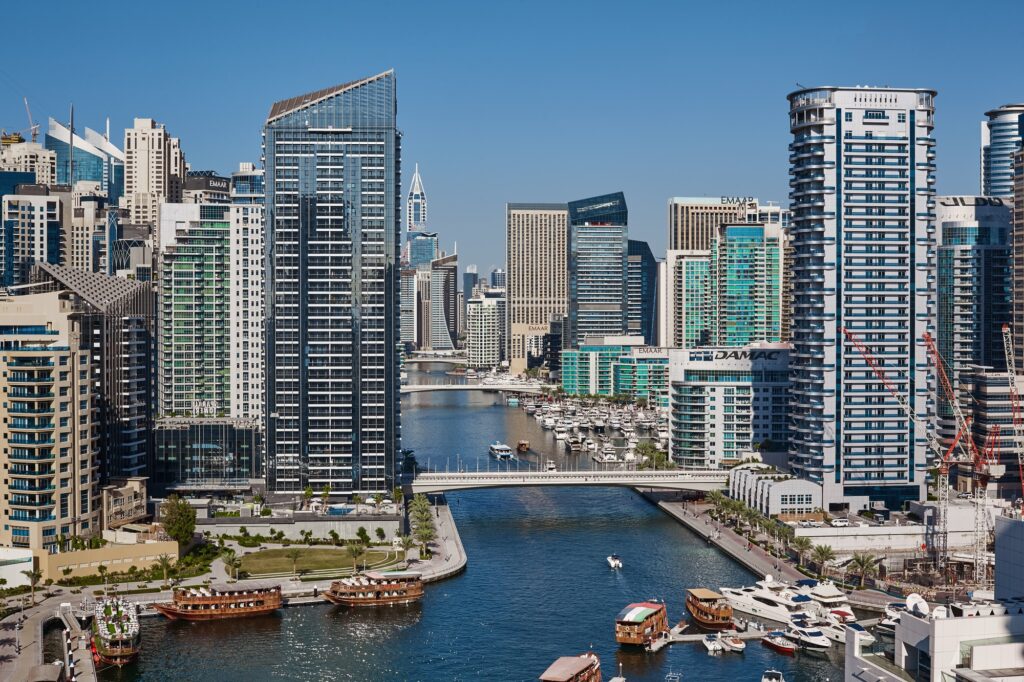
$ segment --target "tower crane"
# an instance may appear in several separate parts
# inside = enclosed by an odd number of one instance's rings
[[[35,124],[33,120],[27,97],[23,97],[25,107],[29,123],[29,130],[31,137],[33,143],[37,142],[40,127],[39,124]]]

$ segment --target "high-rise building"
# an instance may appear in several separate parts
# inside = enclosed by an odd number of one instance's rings
[[[491,270],[489,278],[491,287],[496,288],[505,288],[507,285],[507,278],[506,271],[501,268],[495,268]]]
[[[102,263],[109,262],[106,257],[111,243],[117,238],[118,222],[118,214],[116,209],[109,207],[106,196],[100,183],[95,181],[78,181],[72,193],[72,207],[70,225],[64,227],[62,250],[64,254],[63,263],[73,268],[89,272],[101,272]]]
[[[429,296],[430,306],[430,350],[455,350],[458,340],[457,275],[458,269],[457,254],[450,254],[436,259],[430,263],[430,292]]]
[[[494,368],[501,362],[500,310],[498,298],[486,296],[482,294],[467,301],[466,349],[468,366],[475,368]]]
[[[561,379],[563,392],[570,395],[613,395],[615,391],[615,380],[614,364],[621,356],[629,354],[633,348],[643,346],[643,339],[637,336],[621,335],[612,336],[589,336],[582,340],[578,347],[565,349],[561,353]]]
[[[230,180],[230,199],[233,204],[265,204],[265,174],[263,169],[257,168],[255,164],[250,162],[240,162],[238,171],[232,173]]]
[[[475,295],[475,290],[479,281],[479,277],[476,265],[472,264],[466,266],[463,273],[462,284],[462,290],[464,298],[464,303],[462,312],[463,318],[468,320],[468,303]]]
[[[97,428],[100,475],[103,481],[121,477],[146,475],[150,452],[154,386],[153,359],[155,328],[155,298],[153,288],[147,283],[57,265],[39,264],[32,271],[33,292],[48,291],[59,292],[65,308],[75,317],[81,351],[92,364],[91,385],[96,395],[94,422]]]
[[[407,201],[406,227],[408,232],[425,231],[427,226],[427,198],[423,186],[417,163],[415,166]]]
[[[717,233],[719,226],[724,223],[744,222],[749,206],[756,207],[757,201],[752,197],[674,197],[669,200],[669,233],[668,238],[669,250],[706,251],[710,249],[711,240]]]
[[[704,309],[708,312],[712,346],[745,346],[760,342],[781,342],[783,298],[782,281],[784,238],[781,226],[745,223],[721,225],[711,243],[707,291],[709,300]]]
[[[159,219],[158,211],[161,203],[181,203],[186,172],[184,155],[178,139],[170,136],[163,125],[148,118],[135,118],[133,128],[125,129],[125,174],[123,206],[128,209],[128,222],[155,224]]]
[[[232,343],[231,286],[231,233],[230,204],[161,204],[160,210],[159,267],[160,272],[157,359],[159,381],[158,412],[160,416],[214,417],[227,415],[231,407],[231,347]]]
[[[628,216],[624,195],[620,192],[569,203],[568,271],[569,293],[569,345],[576,346],[587,336],[609,336],[625,334],[627,327],[627,268]]]
[[[429,268],[431,263],[439,257],[439,243],[437,234],[429,232],[415,232],[410,234],[407,241],[409,254],[408,261],[408,265],[413,268]]]
[[[118,205],[124,192],[125,154],[111,142],[108,137],[87,127],[83,131],[84,137],[76,130],[72,140],[71,129],[50,117],[44,143],[45,147],[55,153],[56,169],[56,183],[64,185],[75,185],[80,182],[98,182],[112,206]],[[74,178],[70,177],[71,163],[72,159]],[[73,157],[71,153],[72,145],[74,150]]]
[[[61,264],[63,260],[63,219],[66,212],[66,198],[53,193],[44,185],[19,185],[18,193],[0,197],[2,232],[0,236],[0,285],[9,286],[28,283],[32,266],[37,263]]]
[[[1024,263],[1024,149],[1014,155],[1013,227],[1011,234],[1012,263]],[[1014,344],[1014,356],[1017,363],[1017,373],[1024,373],[1024,267],[1013,267],[1012,272],[1012,332]]]
[[[821,87],[789,94],[791,132],[791,232],[793,244],[793,349],[790,366],[792,434],[788,459],[795,474],[822,484],[825,509],[861,509],[876,501],[896,510],[906,501],[924,499],[930,456],[923,431],[930,420],[928,356],[921,339],[934,319],[935,177],[934,90],[914,89]],[[905,397],[918,422],[912,422],[844,333],[846,329],[883,361],[890,382]]]
[[[685,468],[708,469],[740,462],[757,450],[785,452],[789,440],[788,421],[790,345],[781,343],[763,343],[743,347],[670,350],[669,354],[670,432],[669,455],[676,464]]]
[[[264,128],[268,254],[266,379],[267,391],[266,466],[269,490],[293,493],[329,485],[337,494],[390,492],[394,484],[396,454],[400,446],[399,344],[400,136],[396,127],[396,89],[394,72],[387,72],[280,101],[272,106]]]
[[[710,345],[712,336],[712,317],[708,307],[710,302],[709,282],[710,278],[710,254],[705,251],[679,251],[669,250],[666,257],[663,296],[662,308],[659,318],[663,320],[661,345],[679,348],[692,348]]]
[[[627,332],[631,335],[642,335],[647,345],[657,345],[657,311],[658,269],[657,262],[647,242],[629,239],[628,243],[627,260]]]
[[[0,500],[4,522],[0,529],[0,546],[56,551],[58,537],[88,537],[100,532],[99,435],[96,431],[96,392],[93,386],[94,369],[83,333],[72,303],[56,292],[0,298],[0,342],[5,350],[0,358],[0,388],[6,398],[0,406],[2,421],[0,462],[5,473],[7,491]]]
[[[262,423],[265,389],[264,362],[265,332],[264,325],[266,301],[265,282],[265,209],[262,203],[233,203],[228,212],[230,224],[230,344],[230,417]]]
[[[1008,104],[985,113],[988,119],[981,122],[981,142],[980,155],[981,177],[981,195],[986,196],[1012,197],[1014,193],[1014,155],[1021,150],[1024,137],[1024,104]]]
[[[506,207],[506,256],[508,325],[507,356],[512,374],[519,373],[543,359],[543,338],[549,331],[549,322],[553,315],[561,316],[567,313],[568,290],[567,271],[568,207],[564,204],[508,203]]]
[[[972,402],[970,393],[965,390],[961,374],[974,366],[987,367],[996,371],[1005,371],[1005,354],[1001,330],[1003,324],[1010,323],[1012,277],[1010,261],[1010,240],[1011,218],[1009,205],[999,197],[943,196],[937,200],[936,219],[940,240],[937,255],[937,320],[936,343],[949,380],[966,412]],[[944,445],[950,444],[959,429],[952,408],[941,391],[936,401],[937,436]]]
[[[418,334],[419,298],[417,269],[412,267],[403,267],[400,272],[400,341],[406,349],[415,349],[418,344]]]
[[[35,175],[34,183],[44,185],[53,185],[57,183],[57,156],[55,152],[33,142],[25,142],[0,148],[0,171],[19,172],[29,172]]]
[[[182,203],[200,203],[204,204],[231,203],[231,182],[229,178],[223,177],[211,170],[199,170],[195,171],[189,170],[185,178],[182,193]]]

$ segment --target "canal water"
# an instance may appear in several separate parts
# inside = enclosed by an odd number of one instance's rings
[[[465,574],[428,587],[418,606],[371,610],[350,610],[326,605],[288,608],[266,618],[192,624],[148,618],[143,621],[143,651],[136,665],[103,673],[102,680],[331,680],[534,681],[556,657],[594,650],[600,656],[606,681],[621,668],[628,682],[660,682],[668,672],[682,673],[686,680],[757,682],[768,667],[783,671],[788,682],[842,681],[841,655],[782,657],[751,641],[745,653],[710,656],[700,644],[675,644],[654,655],[620,649],[614,641],[614,617],[629,602],[664,598],[673,624],[685,616],[684,589],[695,586],[741,585],[754,579],[751,574],[631,491],[614,488],[514,488],[449,494],[448,498],[470,561]],[[522,437],[531,441],[536,462],[554,458],[561,468],[590,465],[585,456],[570,456],[522,410],[505,407],[496,394],[440,392],[408,395],[403,404],[403,444],[415,450],[419,462],[441,468],[497,466],[488,456],[488,444],[496,438],[512,445]],[[410,373],[410,383],[451,380],[439,365]],[[613,551],[623,557],[624,569],[611,572],[604,558]]]

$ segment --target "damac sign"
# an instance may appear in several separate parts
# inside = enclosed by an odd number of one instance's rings
[[[770,351],[756,350],[754,351],[717,351],[715,355],[715,360],[776,360],[780,351]]]
[[[997,197],[959,196],[943,197],[939,203],[944,206],[1005,206],[1003,200]]]

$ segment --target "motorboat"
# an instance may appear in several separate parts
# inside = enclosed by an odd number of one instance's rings
[[[510,461],[516,458],[515,457],[511,447],[498,441],[493,441],[489,447],[489,453],[499,461]]]
[[[616,554],[612,554],[606,558],[609,565],[612,569],[620,569],[623,567],[623,563],[620,557]]]
[[[548,459],[546,463],[545,470],[549,472],[553,472],[557,471],[557,466],[554,460]]]
[[[875,631],[881,634],[890,635],[894,635],[896,626],[899,622],[900,616],[898,615],[894,617],[887,617],[880,620],[875,626]]]
[[[844,626],[844,627],[857,632],[862,633],[861,640],[864,643],[868,645],[873,644],[877,639],[859,623],[850,623]],[[843,643],[845,644],[845,635],[844,633]]]
[[[702,641],[703,644],[710,654],[719,653],[723,651],[723,646],[716,634],[707,634]]]
[[[797,644],[799,648],[811,650],[825,650],[831,648],[831,640],[819,629],[813,626],[803,627],[794,624],[786,633],[786,637]]]
[[[796,618],[810,619],[816,607],[809,596],[792,592],[787,584],[775,581],[769,574],[764,580],[758,581],[754,585],[737,588],[720,587],[719,591],[729,602],[734,610],[788,625]]]
[[[852,613],[847,594],[837,587],[833,581],[829,580],[804,579],[796,581],[796,589],[799,594],[807,594],[815,603],[819,604],[824,613],[836,609],[843,609]]]
[[[556,424],[555,417],[549,414],[544,417],[542,423],[542,427],[549,430],[554,428]]]
[[[907,604],[904,602],[893,602],[886,605],[884,609],[887,618],[898,620],[899,615],[900,615],[907,610]]]
[[[744,651],[746,647],[746,643],[734,633],[718,633],[718,639],[724,650],[739,653]]]
[[[761,682],[786,682],[783,673],[777,670],[769,669],[762,674]]]
[[[797,648],[795,644],[787,638],[785,632],[781,631],[770,631],[761,640],[763,645],[775,651],[784,655],[794,655]]]

